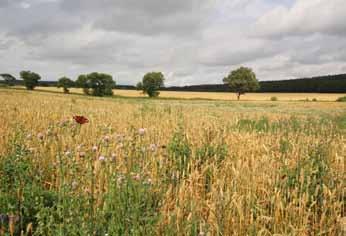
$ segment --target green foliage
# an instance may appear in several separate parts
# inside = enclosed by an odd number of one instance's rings
[[[100,230],[103,234],[107,233],[110,235],[155,235],[155,224],[159,219],[157,212],[160,206],[161,196],[153,190],[153,185],[134,180],[132,176],[123,176],[114,174],[112,180],[109,193],[105,195],[104,212],[102,215],[105,225],[104,229]]]
[[[20,73],[20,77],[23,79],[25,87],[29,90],[33,90],[38,84],[38,82],[41,78],[40,75],[34,72],[28,71],[21,71]]]
[[[39,182],[40,182],[40,174],[31,161],[30,161],[27,150],[17,143],[17,139],[13,143],[14,151],[7,156],[0,157],[0,213],[8,217],[13,216],[15,217],[15,234],[20,236],[20,232],[25,229],[28,224],[32,224],[35,228],[38,224],[36,216],[42,207],[52,207],[57,198],[56,192],[43,189]],[[10,222],[0,222],[0,229],[1,227],[8,228]],[[2,226],[1,226],[2,223],[6,223]]]
[[[80,75],[77,80],[76,83],[77,86],[83,88],[83,92],[88,95],[97,96],[110,96],[114,95],[112,90],[115,86],[115,82],[112,77],[112,76],[107,74],[94,72],[86,75]]]
[[[328,143],[310,147],[308,156],[299,160],[294,167],[284,166],[281,172],[281,180],[279,183],[280,188],[283,189],[285,196],[286,204],[288,204],[292,201],[291,196],[293,191],[297,191],[298,196],[301,200],[305,195],[307,198],[307,204],[315,214],[316,216],[320,216],[323,206],[323,202],[326,195],[323,190],[325,186],[332,189],[335,184],[330,175],[330,164],[327,157],[328,153]]]
[[[1,76],[4,80],[5,84],[7,84],[9,86],[13,86],[16,80],[16,78],[10,74],[0,74],[0,78]]]
[[[74,80],[73,82],[70,78],[64,77],[63,77],[59,79],[58,82],[58,86],[59,88],[62,87],[64,91],[64,93],[69,93],[69,88],[70,88],[74,86]]]
[[[346,96],[342,96],[344,97],[340,97],[335,101],[340,102],[346,102]]]
[[[149,72],[151,73],[147,73],[143,78],[142,82],[139,82],[137,85],[137,89],[142,90],[143,90],[143,93],[145,93],[150,97],[155,97],[159,96],[159,89],[164,86],[164,79],[165,81],[164,75],[160,72]]]
[[[235,91],[237,94],[238,100],[240,99],[240,95],[244,94],[247,92],[254,91],[258,89],[259,89],[259,83],[254,72],[253,72],[251,68],[244,67],[240,67],[239,69],[230,72],[230,74],[226,77],[223,80],[224,83],[228,84],[232,91]]]
[[[278,98],[275,96],[274,96],[269,99],[272,101],[278,101]]]
[[[174,134],[172,138],[168,144],[168,152],[172,162],[172,170],[177,170],[179,173],[179,179],[184,176],[185,178],[187,175],[188,169],[192,151],[186,135],[182,127],[180,127]]]
[[[248,131],[265,132],[269,131],[270,126],[269,121],[267,117],[262,117],[258,120],[244,119],[240,119],[237,123],[237,128],[240,130]]]

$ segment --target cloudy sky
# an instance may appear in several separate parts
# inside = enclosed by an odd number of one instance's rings
[[[242,65],[252,67],[259,80],[273,80],[329,74],[346,73],[346,0],[341,0],[0,0],[0,73],[10,73],[18,77],[20,70],[31,70],[41,74],[43,80],[56,80],[60,77],[67,76],[75,79],[79,74],[96,71],[112,74],[118,84],[136,84],[148,71],[163,71],[166,78],[166,85],[177,85],[221,83],[224,76],[230,71]]]

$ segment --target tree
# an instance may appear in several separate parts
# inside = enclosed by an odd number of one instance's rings
[[[148,94],[149,97],[157,97],[159,94],[159,89],[164,86],[164,79],[165,81],[164,75],[160,72],[149,72],[151,73],[147,73],[143,78],[142,82],[139,82],[137,85],[137,89],[144,91],[142,92]]]
[[[0,78],[1,76],[4,80],[6,85],[7,84],[9,86],[13,86],[15,84],[16,78],[10,74],[4,73],[6,74],[0,74]]]
[[[58,82],[58,86],[59,88],[62,87],[64,92],[65,93],[69,93],[69,88],[70,88],[74,86],[74,80],[73,82],[70,78],[64,77],[63,77],[59,79]]]
[[[109,96],[113,95],[113,89],[115,86],[115,82],[112,77],[112,76],[107,74],[94,72],[86,75],[80,75],[77,80],[76,83],[77,86],[83,88],[83,92],[88,95],[99,96]]]
[[[20,77],[23,79],[25,87],[29,90],[33,90],[38,84],[38,82],[41,78],[39,74],[29,71],[21,71],[20,73]]]
[[[85,75],[79,75],[75,83],[76,87],[82,88],[84,93],[84,94],[89,95],[89,88],[87,80],[87,76]]]
[[[252,70],[253,69],[245,67],[241,67],[236,70],[231,71],[228,76],[223,79],[224,84],[228,84],[232,91],[236,92],[237,94],[237,99],[240,100],[240,96],[245,93],[248,92],[257,90],[260,86],[255,74]]]

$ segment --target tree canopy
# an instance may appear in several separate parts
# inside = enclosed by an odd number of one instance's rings
[[[2,73],[4,74],[0,74],[0,77],[2,77],[7,85],[11,85],[10,86],[15,84],[16,78],[10,74],[6,73]]]
[[[40,75],[34,72],[28,71],[21,71],[20,73],[20,77],[23,79],[25,87],[29,90],[33,90],[38,84],[38,82],[41,78]]]
[[[230,72],[228,76],[223,79],[224,84],[228,84],[231,90],[237,93],[237,97],[239,101],[240,95],[244,94],[247,92],[254,91],[258,89],[259,89],[259,83],[254,72],[253,72],[251,68],[243,67],[241,67],[237,69]]]
[[[69,88],[73,87],[74,85],[74,80],[73,82],[70,78],[66,77],[63,77],[58,80],[58,84],[57,84],[59,88],[62,87],[64,91],[64,93],[69,93]]]
[[[163,73],[159,72],[151,72],[146,74],[145,74],[142,81],[137,84],[137,89],[142,90],[144,94],[145,93],[150,97],[155,97],[159,96],[159,89],[163,87],[164,85],[164,81],[165,79]]]
[[[80,75],[77,80],[76,83],[77,86],[83,88],[84,93],[89,95],[98,96],[109,96],[113,95],[113,90],[112,90],[115,86],[115,82],[112,77],[112,76],[107,74],[95,72],[92,73],[84,75]]]

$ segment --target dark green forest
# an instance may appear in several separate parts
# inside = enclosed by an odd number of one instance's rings
[[[338,75],[332,75],[315,77],[309,78],[293,79],[289,80],[269,81],[260,81],[260,89],[256,92],[282,92],[305,93],[346,93],[346,74],[340,74]],[[210,84],[208,85],[197,85],[178,87],[168,87],[164,90],[173,91],[187,91],[210,92],[228,92],[232,90],[225,84]]]

